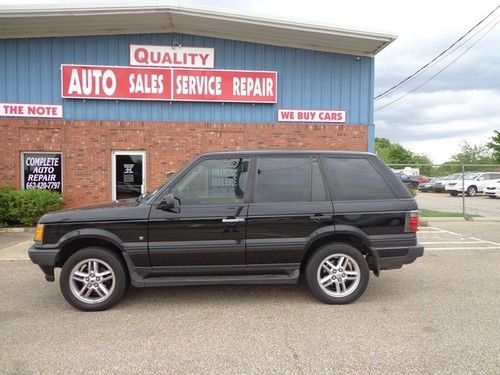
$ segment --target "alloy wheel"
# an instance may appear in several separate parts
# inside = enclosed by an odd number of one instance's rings
[[[320,264],[317,273],[317,283],[324,292],[333,297],[344,297],[349,295],[355,291],[359,284],[361,279],[361,273],[359,265],[353,258],[346,254],[338,253],[326,257]]]
[[[78,263],[72,270],[70,274],[70,289],[76,298],[85,303],[92,304],[96,304],[104,301],[111,296],[115,287],[115,275],[109,264],[100,259],[93,258],[91,259],[86,259]]]

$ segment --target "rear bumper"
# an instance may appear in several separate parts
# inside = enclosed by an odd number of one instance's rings
[[[403,265],[412,263],[419,257],[423,256],[424,252],[424,247],[418,243],[417,245],[408,247],[403,249],[378,249],[378,257],[379,269],[382,270],[397,269],[402,267]]]
[[[54,270],[57,256],[60,250],[61,249],[54,248],[48,249],[38,248],[33,245],[28,249],[28,254],[31,261],[39,266],[43,272],[47,281],[54,281]]]

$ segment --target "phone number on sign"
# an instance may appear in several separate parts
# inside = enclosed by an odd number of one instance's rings
[[[26,185],[26,189],[60,189],[60,182],[27,182]]]

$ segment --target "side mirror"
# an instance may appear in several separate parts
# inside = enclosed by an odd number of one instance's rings
[[[157,205],[156,207],[161,210],[173,212],[178,213],[180,212],[180,208],[176,208],[176,199],[173,194],[165,194]]]

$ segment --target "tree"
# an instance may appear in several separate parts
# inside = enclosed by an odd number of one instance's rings
[[[461,164],[492,164],[495,162],[491,156],[491,152],[487,145],[472,145],[463,140],[460,146],[460,151],[456,154],[452,155],[450,163]]]
[[[412,163],[412,159],[413,155],[412,152],[406,149],[398,143],[391,143],[388,139],[384,138],[375,138],[375,152],[382,160],[388,164],[408,164]]]
[[[493,158],[496,163],[500,163],[500,132],[496,130],[494,130],[494,134],[491,139],[491,140],[488,144],[487,142],[487,147],[491,150],[493,154]]]
[[[400,145],[399,143],[392,143],[386,138],[375,138],[375,149],[376,153],[382,160],[388,164],[391,164],[395,166],[403,164],[429,164],[428,166],[418,166],[420,169],[420,173],[425,174],[429,174],[431,170],[430,164],[432,163],[427,155],[414,153]]]

